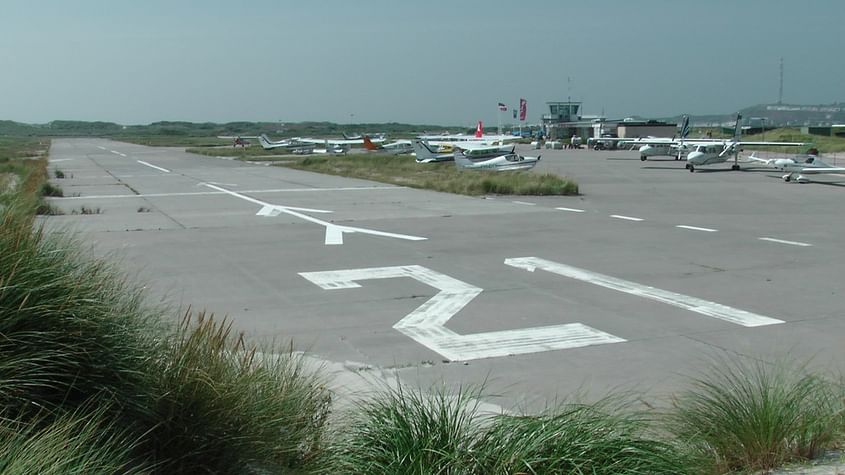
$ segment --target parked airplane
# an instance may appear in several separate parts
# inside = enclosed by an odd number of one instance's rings
[[[382,141],[386,138],[384,133],[368,134],[351,134],[341,133],[345,140],[362,140],[365,136],[369,136],[371,140],[377,140],[381,139]]]
[[[363,144],[365,149],[372,152],[381,151],[397,155],[401,154],[410,153],[414,150],[410,140],[400,140],[387,144],[375,144],[366,134],[363,138]]]
[[[454,153],[454,158],[456,166],[460,169],[487,170],[500,171],[510,171],[527,170],[533,168],[539,162],[541,157],[527,157],[512,153],[497,156],[490,158],[474,161],[467,158],[463,151],[456,149]]]
[[[313,144],[306,144],[301,142],[296,138],[278,141],[271,141],[264,133],[258,137],[260,145],[266,150],[279,149],[285,149],[294,152],[298,150],[311,149],[315,148]]]
[[[334,146],[337,145],[341,146],[362,145],[364,142],[363,138],[359,139],[337,139],[315,138],[299,138],[298,141],[304,143],[324,144],[327,143]],[[383,138],[373,138],[370,140],[374,143],[382,143],[386,140]]]
[[[806,143],[792,142],[778,142],[744,141],[740,140],[741,134],[741,114],[737,114],[734,137],[731,139],[718,142],[690,142],[695,144],[693,150],[688,153],[686,168],[693,173],[696,167],[726,162],[733,154],[734,162],[730,169],[739,171],[738,156],[743,146],[777,146],[798,147],[810,145]]]
[[[454,160],[454,155],[451,151],[447,153],[441,152],[437,149],[434,149],[425,142],[418,140],[414,140],[412,145],[416,158],[416,163],[429,163]]]
[[[816,155],[809,155],[790,158],[784,158],[764,159],[756,157],[754,152],[748,159],[757,162],[764,163],[766,166],[787,172],[782,178],[786,183],[794,180],[799,183],[806,183],[810,181],[805,175],[829,174],[841,174],[845,180],[845,167],[836,167],[824,161]]]
[[[497,143],[502,144],[518,140],[521,137],[510,135],[483,135],[483,122],[479,121],[474,135],[459,134],[451,135],[447,134],[435,135],[421,135],[416,138],[425,141],[431,146],[445,144],[449,145],[466,142],[479,142],[489,144]]]

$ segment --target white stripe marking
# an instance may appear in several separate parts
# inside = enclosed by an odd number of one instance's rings
[[[802,247],[811,247],[812,244],[801,242],[784,240],[766,237],[760,237],[759,240],[784,244]]]
[[[715,232],[719,231],[717,229],[698,227],[694,226],[682,225],[676,225],[677,228],[679,228],[698,231],[709,232]]]
[[[517,204],[530,206],[534,206],[537,204],[535,203],[527,202],[514,200],[512,203]]]
[[[254,198],[207,183],[203,185],[227,194],[262,206],[262,208],[257,214],[263,216],[272,216],[273,212],[265,209],[272,208],[286,214],[297,217],[306,221],[326,227],[326,234],[325,243],[328,245],[338,245],[343,244],[342,237],[342,233],[358,233],[416,241],[428,239],[423,237],[385,232],[363,228],[336,225],[298,212],[299,210],[303,210],[313,212],[330,212],[332,211],[311,210],[271,204]]]
[[[62,159],[49,159],[49,162],[52,163],[68,161],[74,160],[74,158],[64,158]]]
[[[126,157],[126,155],[122,153],[117,151],[111,150],[110,152],[114,154],[116,154],[123,157]]]
[[[144,161],[139,160],[135,160],[141,164],[161,171],[165,173],[170,173],[170,170],[160,167],[157,166]]]
[[[98,146],[96,147],[102,150],[106,150],[106,148],[102,146]]]
[[[621,219],[624,220],[635,221],[639,222],[644,220],[643,218],[633,217],[621,215],[610,215],[611,218]]]
[[[452,361],[460,361],[581,347],[600,344],[624,342],[623,339],[578,323],[460,335],[445,327],[449,320],[481,293],[482,289],[418,265],[299,273],[303,277],[326,290],[361,288],[357,281],[364,280],[409,277],[440,290],[437,294],[396,323],[393,328]]]
[[[633,295],[654,300],[701,314],[746,327],[753,327],[784,323],[782,320],[767,317],[706,300],[652,287],[586,270],[534,257],[505,259],[505,264],[532,272],[539,268],[553,273]]]
[[[106,195],[76,196],[51,198],[51,200],[101,199],[122,198],[143,198],[193,196],[220,195],[225,193],[217,191],[208,191],[206,192],[186,192],[164,193],[138,194]],[[242,193],[251,193],[255,194],[266,193],[301,192],[347,191],[361,191],[387,189],[394,190],[405,189],[405,187],[383,186],[374,186],[372,187],[350,187],[328,188],[303,188],[281,189],[264,189],[242,190]],[[161,177],[161,175],[120,175],[121,178],[137,176],[156,176]],[[102,178],[108,178],[112,176],[105,176]]]
[[[579,213],[583,213],[584,211],[585,210],[572,208],[560,207],[555,208],[555,209],[563,211],[567,211]]]

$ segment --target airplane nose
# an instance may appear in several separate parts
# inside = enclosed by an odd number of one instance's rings
[[[687,156],[687,161],[691,163],[696,163],[698,160],[703,154],[700,152],[690,152]]]

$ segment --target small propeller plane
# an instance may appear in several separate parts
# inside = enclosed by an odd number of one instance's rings
[[[786,182],[794,181],[798,183],[808,183],[810,180],[805,175],[834,174],[841,175],[845,180],[845,167],[838,167],[830,164],[824,161],[815,154],[810,154],[803,156],[798,156],[791,158],[782,158],[765,159],[756,157],[754,152],[748,159],[749,160],[762,163],[769,167],[789,173],[782,176],[783,180]]]
[[[531,169],[539,163],[541,156],[533,157],[522,156],[515,153],[497,154],[491,157],[475,160],[470,160],[462,149],[456,149],[454,153],[454,159],[456,166],[460,169],[482,170],[503,171],[515,171]]]

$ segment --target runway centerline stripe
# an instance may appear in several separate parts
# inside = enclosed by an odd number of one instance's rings
[[[141,160],[135,160],[139,163],[148,167],[150,167],[161,171],[166,173],[170,173],[170,170],[160,167],[157,166]]]
[[[507,258],[504,263],[510,266],[533,272],[538,269],[621,292],[657,301],[704,315],[746,327],[753,327],[785,323],[781,320],[753,313],[718,303],[637,283],[575,267],[535,257]]]
[[[106,148],[102,146],[98,146],[96,147],[102,150],[106,150]]]
[[[579,209],[562,207],[557,207],[556,210],[567,211],[579,213],[583,213],[584,211],[583,209]]]
[[[620,215],[610,215],[611,218],[620,219],[622,220],[635,221],[637,222],[645,220],[642,218],[635,217]]]
[[[523,205],[534,206],[537,204],[535,203],[527,202],[514,200],[512,203],[517,204]]]
[[[111,153],[116,154],[123,157],[126,157],[126,155],[118,151],[110,150]]]
[[[813,244],[803,242],[784,240],[767,237],[760,237],[759,240],[771,242],[784,244],[802,247],[811,247]]]
[[[711,232],[717,232],[718,230],[716,229],[700,227],[695,226],[683,225],[677,225],[674,227],[678,228],[692,230],[696,231]]]

